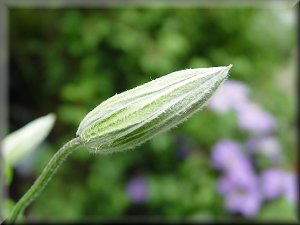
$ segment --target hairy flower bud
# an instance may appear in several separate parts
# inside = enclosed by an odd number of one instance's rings
[[[228,72],[232,65],[219,67],[188,69],[174,72],[132,89],[116,95],[103,102],[90,112],[86,116],[81,122],[76,134],[79,136],[84,145],[90,148],[90,151],[97,153],[109,153],[133,148],[152,138],[152,137],[177,125],[185,120],[193,114],[200,110],[215,91],[228,75]]]
[[[12,166],[16,165],[32,152],[32,151],[36,149],[39,144],[45,139],[51,130],[54,124],[56,117],[53,113],[49,113],[48,115],[38,118],[34,120],[27,124],[23,127],[6,136],[1,144],[2,150],[3,148],[3,153],[4,161]]]

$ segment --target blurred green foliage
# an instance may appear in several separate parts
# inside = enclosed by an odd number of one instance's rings
[[[278,71],[286,69],[296,41],[295,31],[281,20],[282,9],[250,8],[144,8],[115,8],[87,9],[44,9],[14,8],[10,12],[10,122],[12,130],[38,116],[53,112],[57,114],[57,122],[48,140],[50,144],[38,153],[34,173],[18,181],[11,189],[16,200],[25,192],[30,184],[45,166],[51,157],[64,142],[73,137],[82,118],[94,107],[111,96],[171,72],[187,68],[217,66],[234,64],[230,78],[246,82],[251,88],[251,97],[262,105],[275,116],[279,124],[278,135],[287,158],[287,168],[295,165],[295,108],[292,96],[285,91],[293,87],[281,87],[277,79]],[[174,130],[161,135],[132,151],[109,155],[92,155],[83,148],[79,150],[66,161],[41,195],[30,207],[27,213],[28,218],[55,221],[106,218],[125,218],[131,215],[161,216],[167,218],[218,219],[234,217],[224,209],[223,199],[217,191],[215,184],[218,174],[210,165],[210,148],[221,138],[233,138],[244,142],[248,136],[238,128],[234,113],[228,113],[221,116],[209,110],[205,109]],[[128,179],[140,174],[149,180],[150,197],[145,204],[136,204],[131,202],[126,190]],[[176,155],[176,141],[179,134],[187,138],[187,147],[193,152],[183,160]],[[270,206],[262,214],[262,218],[269,218],[276,215],[278,207]]]

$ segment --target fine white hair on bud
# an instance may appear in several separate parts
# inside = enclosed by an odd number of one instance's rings
[[[84,145],[89,148],[91,152],[98,153],[109,153],[133,148],[145,142],[160,133],[176,126],[201,109],[219,86],[225,80],[232,65],[207,68],[188,69],[177,71],[156,79],[137,87],[114,96],[103,102],[86,115],[80,124],[76,134],[81,140]]]

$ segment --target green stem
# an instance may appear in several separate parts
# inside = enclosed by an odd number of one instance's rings
[[[8,219],[8,223],[14,223],[21,212],[37,197],[51,179],[53,175],[54,175],[58,168],[67,156],[75,150],[81,143],[80,138],[78,137],[73,139],[68,142],[61,148],[56,153],[44,169],[41,174],[34,183],[31,187],[25,194],[17,203],[14,208],[9,218]]]

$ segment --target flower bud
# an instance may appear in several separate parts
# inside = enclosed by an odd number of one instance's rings
[[[48,115],[38,118],[32,121],[21,128],[6,136],[1,144],[3,151],[3,156],[5,162],[12,166],[16,165],[38,147],[41,143],[47,137],[53,126],[56,118],[55,114],[49,113]]]
[[[156,79],[137,87],[114,96],[103,102],[86,115],[86,117],[82,120],[76,133],[80,138],[83,144],[89,148],[91,152],[98,153],[109,153],[133,148],[141,144],[162,132],[174,127],[182,122],[201,109],[228,75],[228,72],[232,65],[219,67],[188,69],[174,72]]]

